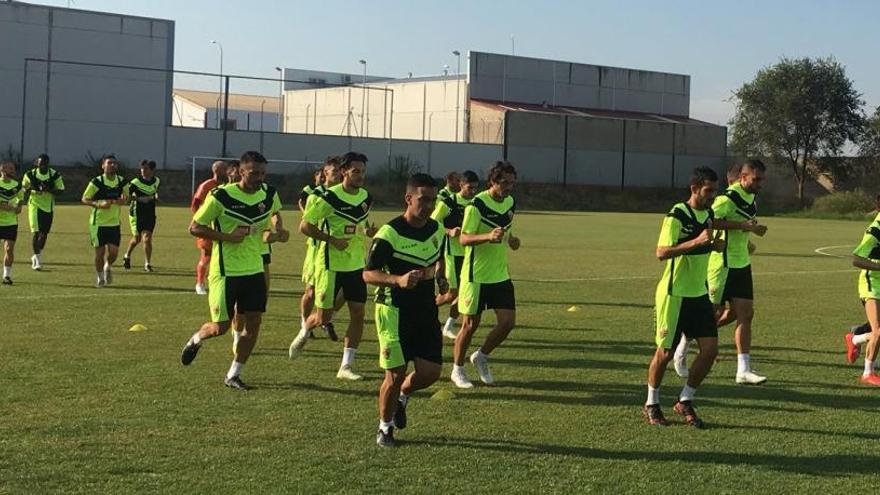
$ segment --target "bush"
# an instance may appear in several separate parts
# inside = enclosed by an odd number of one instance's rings
[[[844,215],[857,214],[861,215],[873,209],[874,205],[873,198],[861,189],[857,189],[852,191],[847,191],[837,192],[817,198],[810,209],[810,213],[819,214],[833,214]]]

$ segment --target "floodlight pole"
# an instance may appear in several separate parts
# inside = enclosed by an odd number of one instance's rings
[[[278,119],[278,132],[284,132],[284,122],[282,117],[284,112],[283,101],[284,101],[283,84],[283,71],[281,67],[275,67],[275,69],[279,74],[279,96]]]
[[[218,46],[220,55],[220,91],[222,95],[223,89],[223,48],[221,43],[216,40],[211,40],[210,43]],[[218,127],[220,126],[219,118],[220,120],[220,108],[217,109]]]
[[[455,141],[458,142],[459,140],[459,127],[460,99],[460,74],[461,76],[460,68],[460,64],[461,56],[460,51],[455,50],[451,53],[457,57],[457,70],[456,75],[457,79],[456,84],[456,103],[455,126]]]

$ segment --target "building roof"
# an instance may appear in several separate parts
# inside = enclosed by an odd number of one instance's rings
[[[273,96],[237,94],[229,93],[229,110],[252,111],[258,112],[262,110],[271,113],[277,113],[279,102],[279,97]],[[173,89],[174,96],[179,96],[207,109],[217,107],[218,103],[218,98],[222,97],[221,93],[216,92],[192,90],[180,89]]]
[[[597,109],[549,106],[472,99],[471,103],[476,105],[501,111],[511,111],[548,114],[555,115],[568,115],[584,117],[636,120],[665,123],[678,123],[682,124],[721,127],[715,124],[688,117],[679,116],[620,111],[613,111]]]

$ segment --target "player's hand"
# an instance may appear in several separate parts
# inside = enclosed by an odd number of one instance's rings
[[[756,222],[754,226],[752,228],[752,232],[759,236],[759,237],[763,237],[766,234],[767,230],[767,226],[760,224]]]
[[[228,242],[238,243],[242,242],[249,234],[251,227],[242,225],[235,228],[229,235]]]
[[[717,238],[712,241],[712,247],[711,249],[716,252],[722,252],[726,249],[726,243],[725,239]]]
[[[411,289],[415,287],[422,278],[422,270],[413,270],[398,277],[397,284],[400,288],[405,289]]]
[[[371,224],[370,222],[366,222],[365,233],[367,237],[371,237],[371,238],[377,233],[378,229],[375,224]]]
[[[460,236],[461,234],[461,229],[460,227],[456,227],[454,228],[449,230],[448,235],[448,236],[452,238],[456,238]]]
[[[436,278],[439,294],[446,294],[449,290],[449,283],[446,277],[442,275],[438,275]]]
[[[94,206],[98,209],[106,209],[110,208],[111,204],[111,200],[99,200],[94,203]]]
[[[756,250],[757,246],[753,243],[750,240],[748,243],[748,250],[749,254],[753,254]]]
[[[441,294],[438,294],[435,298],[435,305],[440,306],[444,305],[448,303],[452,303],[455,299],[455,295],[452,291]]]
[[[702,231],[695,239],[696,244],[699,246],[704,246],[713,242],[712,231],[707,228]]]
[[[511,249],[515,251],[519,249],[521,245],[521,241],[518,237],[511,235],[508,240],[508,244]]]
[[[290,237],[290,232],[287,230],[283,228],[279,228],[276,232],[276,237],[275,241],[277,242],[284,243],[288,242]]]
[[[342,238],[331,237],[328,242],[331,245],[338,250],[343,251],[349,246],[349,240]]]
[[[490,232],[489,243],[501,243],[505,234],[505,230],[499,227],[494,229]]]

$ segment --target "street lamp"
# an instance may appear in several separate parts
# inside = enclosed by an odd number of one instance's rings
[[[366,87],[367,61],[364,59],[360,59],[359,63],[363,65],[362,91],[362,101],[361,124],[361,135],[364,136],[365,110]]]
[[[218,46],[220,55],[220,89],[219,94],[222,95],[224,90],[223,89],[223,46],[219,41],[215,40],[210,40],[210,43]],[[221,116],[221,106],[218,102],[217,115],[218,128],[220,128]]]
[[[284,132],[282,116],[284,112],[283,102],[284,98],[283,87],[283,71],[281,67],[276,66],[275,69],[279,74],[279,91],[278,114],[278,122],[279,132]]]
[[[460,100],[460,58],[461,52],[455,49],[452,53],[457,57],[456,88],[456,94],[455,135],[455,141],[459,141],[459,122]]]

